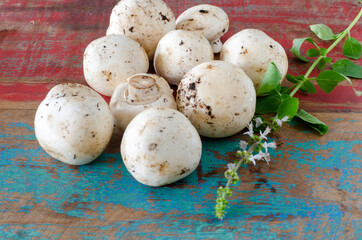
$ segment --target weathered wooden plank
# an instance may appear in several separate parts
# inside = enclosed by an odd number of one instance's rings
[[[5,82],[7,77],[20,78],[19,80],[28,82],[35,78],[41,78],[45,81],[52,79],[63,80],[68,78],[73,81],[82,79],[81,59],[84,49],[91,40],[104,34],[108,24],[109,14],[116,1],[93,1],[85,3],[76,1],[68,1],[62,5],[55,1],[49,1],[45,4],[37,1],[29,1],[25,3],[11,4],[15,1],[5,1],[2,6],[1,18],[2,18],[0,39],[2,43],[1,53],[6,64],[1,72],[0,79]],[[246,27],[256,27],[265,31],[278,41],[288,50],[291,46],[291,40],[295,37],[311,36],[308,25],[324,20],[337,31],[343,30],[358,11],[355,1],[336,1],[330,4],[329,11],[320,11],[322,4],[316,0],[311,7],[309,1],[276,1],[272,3],[265,1],[257,1],[252,3],[220,1],[210,1],[210,3],[222,6],[228,12],[231,23],[231,27],[224,40],[236,32]],[[169,1],[169,5],[178,15],[189,6],[195,5],[204,1],[179,1],[175,2]],[[360,32],[361,24],[357,24],[355,28],[356,33]],[[335,57],[342,57],[339,50]],[[298,66],[298,71],[305,70]],[[293,74],[295,69],[291,69]]]
[[[2,4],[1,19],[1,27],[2,31],[0,35],[2,62],[2,69],[0,76],[2,82],[12,80],[25,82],[34,81],[46,82],[53,81],[57,82],[66,80],[77,81],[83,81],[82,68],[82,54],[85,48],[90,41],[105,34],[110,12],[116,1],[93,1],[85,3],[76,1],[69,1],[61,5],[56,1],[49,1],[45,4],[37,1],[29,1],[25,3],[13,4],[9,0]],[[337,1],[329,2],[327,6],[318,1],[298,1],[276,1],[272,2],[266,1],[246,2],[208,1],[212,4],[223,6],[229,15],[231,23],[230,30],[223,39],[225,40],[236,32],[247,27],[258,28],[265,31],[284,46],[288,51],[291,47],[292,39],[299,37],[312,36],[318,42],[308,29],[308,25],[323,22],[330,25],[336,32],[343,30],[358,12],[358,7],[356,1]],[[204,1],[167,1],[177,16],[189,6],[195,5]],[[308,65],[294,67],[292,63],[291,73],[299,74],[304,73]],[[343,57],[340,45],[331,56],[339,58]],[[359,22],[354,29],[356,36],[361,32],[362,26]],[[294,61],[289,53],[291,63]]]
[[[119,138],[113,138],[109,148],[99,159],[89,165],[73,167],[54,160],[41,150],[35,140],[32,125],[33,111],[12,110],[0,115],[0,145],[1,149],[0,186],[0,227],[5,237],[56,236],[75,238],[82,236],[99,237],[103,236],[133,238],[176,236],[181,233],[190,238],[241,237],[254,238],[257,231],[257,238],[275,237],[296,238],[301,234],[306,238],[314,238],[320,229],[324,229],[323,237],[331,239],[345,238],[352,239],[358,235],[360,212],[360,190],[359,185],[361,173],[360,159],[362,142],[361,135],[356,129],[361,129],[362,114],[338,113],[330,113],[318,114],[318,117],[330,125],[330,133],[322,137],[288,125],[273,136],[279,147],[273,154],[273,159],[270,164],[262,163],[241,170],[242,184],[236,187],[236,191],[231,201],[231,208],[227,219],[221,222],[215,219],[212,214],[216,187],[223,182],[222,177],[226,163],[234,159],[233,153],[238,143],[239,136],[218,140],[203,138],[204,149],[201,164],[195,172],[184,180],[162,188],[153,188],[141,185],[135,181],[123,166],[119,152]],[[16,119],[28,119],[24,122],[16,122]]]

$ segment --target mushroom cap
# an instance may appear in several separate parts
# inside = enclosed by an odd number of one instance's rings
[[[147,72],[149,67],[149,63],[147,55],[144,49],[135,41],[124,35],[110,35],[92,41],[87,47],[84,54],[83,63],[83,67],[85,79],[91,87],[100,93],[107,96],[111,96],[114,90],[118,84],[134,74]]]
[[[110,18],[110,24],[107,30],[107,35],[116,34],[125,34],[141,44],[148,54],[149,59],[153,59],[153,57],[157,44],[162,37],[168,32],[175,29],[175,16],[171,9],[161,0],[121,0],[113,9]]]
[[[255,112],[256,96],[253,84],[249,77],[239,68],[233,64],[222,61],[211,61],[199,65],[190,70],[181,81],[178,87],[176,100],[179,110],[186,115],[198,131],[200,135],[215,138],[230,136],[242,130],[251,120]]]
[[[284,79],[288,69],[288,59],[285,51],[281,45],[259,29],[245,29],[230,37],[224,44],[220,55],[220,59],[234,64],[240,67],[250,78],[253,82],[256,89],[258,89],[264,78],[266,72],[271,62],[274,62]]]
[[[183,30],[174,30],[167,33],[160,41],[157,46],[154,58],[154,66],[156,73],[163,77],[171,84],[178,85],[182,77],[193,67],[201,63],[213,60],[214,57],[212,48],[208,41],[201,33]]]
[[[207,4],[202,4],[190,8],[186,10],[177,18],[176,23],[176,29],[181,29],[191,31],[197,31],[204,35],[207,39],[211,42],[219,38],[225,34],[228,30],[229,26],[229,19],[227,15],[224,10],[219,7]]]
[[[172,183],[189,175],[195,170],[200,161],[202,149],[201,139],[196,130],[185,116],[176,110],[172,109],[150,108],[137,115],[129,124],[124,133],[121,144],[121,153],[124,164],[133,177],[141,183],[151,186],[160,186]]]
[[[152,74],[137,74],[127,79],[127,81],[120,83],[112,95],[110,102],[110,108],[113,114],[116,124],[120,129],[125,130],[130,121],[139,113],[148,108],[159,107],[177,109],[177,105],[173,96],[173,92],[166,80],[159,76]]]
[[[51,156],[67,164],[76,165],[86,164],[97,158],[104,150],[110,141],[113,131],[114,124],[112,114],[106,102],[100,95],[90,88],[79,84],[73,84],[67,83],[57,85],[50,90],[46,97],[40,104],[36,112],[34,124],[36,137],[41,147]]]

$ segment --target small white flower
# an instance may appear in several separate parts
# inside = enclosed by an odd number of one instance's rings
[[[268,153],[262,153],[264,159],[268,164],[270,161],[270,154]]]
[[[249,159],[255,166],[256,164],[255,159],[253,155],[251,155]]]
[[[228,163],[227,166],[229,170],[231,170],[235,169],[236,165],[235,163]]]
[[[261,124],[262,126],[263,122],[261,118],[259,117],[258,116],[255,120],[255,127],[258,128]]]
[[[265,136],[269,134],[271,131],[272,130],[268,127],[267,127],[264,132],[263,135],[265,135]]]
[[[283,122],[287,122],[289,118],[289,116],[285,116],[281,119],[276,119],[276,123],[280,126],[278,127],[281,127]]]
[[[276,148],[276,144],[273,140],[273,142],[269,142],[268,144],[268,142],[264,142],[263,145],[264,148],[266,153],[268,153],[268,148],[272,148],[275,149]]]
[[[254,160],[261,160],[263,157],[262,152],[260,152],[257,154],[252,156]]]
[[[289,118],[289,116],[285,116],[280,120],[283,122],[287,122]]]
[[[248,145],[249,144],[245,141],[241,140],[239,144],[239,145],[241,149],[246,150]]]
[[[271,130],[268,126],[263,133],[260,131],[260,137],[263,139],[267,140],[267,137],[266,137],[271,131]]]
[[[264,159],[265,161],[269,163],[270,159],[270,154],[268,153],[264,153],[260,151],[259,153],[253,156],[252,155],[253,160],[260,160]]]
[[[268,145],[269,149],[270,148],[276,149],[276,144],[274,140],[273,142],[269,142]]]
[[[267,138],[260,130],[260,137],[263,139],[267,140]]]
[[[249,123],[247,127],[249,131],[248,131],[243,134],[250,135],[248,136],[253,137],[254,131],[253,130],[253,126],[252,122],[250,123]]]

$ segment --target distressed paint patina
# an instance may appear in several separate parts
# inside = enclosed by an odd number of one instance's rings
[[[234,158],[233,153],[238,144],[237,138],[212,140],[203,138],[203,151],[201,164],[198,169],[187,178],[169,186],[158,188],[144,186],[133,179],[124,166],[119,153],[104,153],[95,161],[87,165],[73,167],[52,159],[34,141],[33,129],[30,125],[19,122],[10,122],[6,127],[16,134],[0,132],[1,141],[0,196],[1,215],[9,216],[0,220],[1,233],[3,238],[30,237],[44,237],[50,239],[60,239],[65,237],[61,229],[70,227],[74,230],[68,237],[74,237],[82,235],[97,238],[103,235],[111,237],[148,238],[156,238],[167,239],[172,236],[183,235],[192,239],[216,238],[220,237],[235,238],[243,237],[256,239],[297,238],[303,231],[303,239],[315,239],[316,234],[323,228],[323,239],[340,239],[346,236],[358,236],[361,222],[358,216],[359,206],[361,175],[360,157],[362,140],[342,141],[323,141],[315,140],[297,141],[290,139],[282,139],[283,146],[272,152],[273,159],[270,165],[264,163],[241,170],[241,179],[231,200],[229,212],[226,219],[220,221],[214,218],[213,213],[216,187],[223,182],[222,173],[227,163]],[[18,128],[23,134],[17,136]],[[10,145],[4,142],[15,142]]]

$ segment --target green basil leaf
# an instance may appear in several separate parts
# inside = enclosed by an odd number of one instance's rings
[[[336,39],[336,36],[329,27],[323,24],[317,24],[313,25],[310,25],[311,32],[312,30],[320,39],[325,40],[332,40]]]
[[[320,73],[316,80],[319,86],[324,92],[329,93],[337,86],[339,82],[343,81],[346,78],[337,72],[332,70],[327,70],[321,73]]]
[[[326,56],[327,54],[327,49],[325,48],[320,48],[320,53],[322,56]]]
[[[305,81],[301,87],[300,90],[305,93],[314,93],[314,94],[316,93],[316,89],[314,85],[309,81]]]
[[[346,76],[356,78],[362,78],[362,66],[360,66],[348,59],[342,59],[336,62],[332,65],[332,69]]]
[[[279,86],[282,79],[282,76],[275,63],[271,62],[266,72],[263,80],[257,92],[258,95],[261,94],[267,93],[276,88]]]
[[[293,117],[294,117],[298,110],[299,105],[299,101],[298,98],[290,97],[288,97],[280,104],[277,110],[277,116],[280,120],[281,119],[286,116],[288,116],[290,121]]]
[[[302,75],[296,76],[295,78],[300,81],[302,81],[306,78],[305,77],[302,73]]]
[[[289,95],[291,93],[291,89],[288,87],[281,86],[280,93],[283,95]]]
[[[276,92],[273,93],[273,94],[266,96],[257,98],[256,107],[255,113],[259,114],[274,113],[277,111],[278,107],[282,101],[282,96],[281,96]]]
[[[354,59],[359,59],[361,56],[361,45],[357,39],[350,37],[348,37],[345,42],[343,48],[343,52],[345,56]]]
[[[326,63],[325,57],[321,59],[318,64],[318,69],[321,70],[325,67]]]
[[[321,70],[324,68],[327,62],[331,63],[331,58],[329,57],[323,57],[318,64],[318,69]]]
[[[312,43],[314,45],[319,49],[319,48],[314,42],[311,38],[298,38],[293,40],[293,45],[290,51],[292,54],[298,58],[303,61],[308,62],[309,60],[302,56],[301,57],[300,49],[302,45],[305,41]]]
[[[312,48],[308,50],[306,54],[308,57],[317,57],[321,55],[321,53],[318,49]]]
[[[307,125],[317,131],[322,135],[326,134],[328,131],[328,126],[312,115],[302,109],[298,111],[298,113],[294,116],[300,119]]]
[[[298,83],[299,82],[293,75],[287,74],[286,77],[287,80],[292,83]]]

